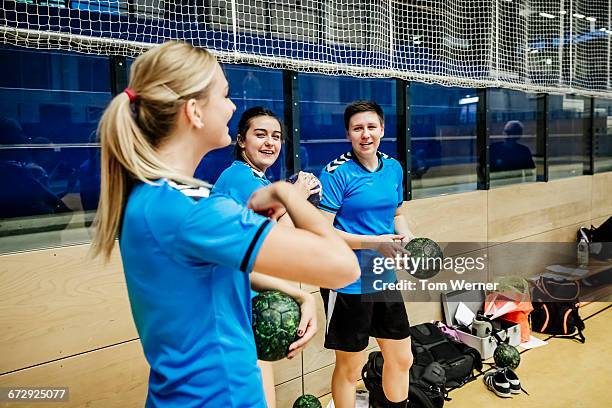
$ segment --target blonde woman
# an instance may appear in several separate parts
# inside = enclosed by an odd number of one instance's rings
[[[266,407],[251,326],[251,309],[248,274],[252,269],[276,277],[331,287],[340,287],[357,278],[359,269],[355,256],[313,206],[306,201],[293,184],[275,183],[254,193],[246,207],[223,195],[208,195],[209,185],[192,177],[197,165],[206,153],[230,144],[227,125],[236,107],[228,97],[228,84],[216,59],[205,50],[180,42],[168,42],[151,49],[137,58],[132,65],[129,87],[110,102],[99,125],[101,145],[101,191],[93,249],[94,255],[111,256],[117,234],[134,319],[150,369],[146,407]],[[284,227],[256,213],[263,213],[275,217],[285,212],[289,213],[296,227]],[[325,263],[311,262],[313,252]]]

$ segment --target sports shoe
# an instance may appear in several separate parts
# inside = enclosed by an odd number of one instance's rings
[[[519,378],[513,370],[509,368],[505,368],[501,370],[503,370],[505,376],[509,383],[510,388],[510,392],[513,394],[520,394],[521,390],[521,386]]]
[[[369,392],[366,390],[362,390],[358,389],[357,391],[356,389],[356,395],[355,408],[367,408],[370,406],[369,401]],[[335,408],[334,402],[332,398],[327,405],[326,408]]]
[[[507,398],[512,396],[510,388],[510,384],[503,371],[499,370],[485,373],[483,379],[484,383],[487,385],[488,389],[495,393],[498,397]]]

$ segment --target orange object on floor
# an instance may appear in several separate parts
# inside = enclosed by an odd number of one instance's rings
[[[521,330],[521,342],[525,342],[529,341],[531,333],[528,315],[534,309],[528,295],[522,294],[515,292],[505,291],[507,292],[495,292],[488,294],[485,302],[484,311],[499,310],[506,307],[509,311],[502,315],[503,319],[520,324]],[[513,304],[513,307],[508,307],[508,303]]]

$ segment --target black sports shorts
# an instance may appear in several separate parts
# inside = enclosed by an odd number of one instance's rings
[[[369,337],[400,340],[409,337],[409,322],[404,303],[400,291],[390,290],[368,294],[345,294],[322,288],[320,290],[323,299],[326,317],[326,323],[325,348],[349,352],[356,352],[364,350],[369,342]]]

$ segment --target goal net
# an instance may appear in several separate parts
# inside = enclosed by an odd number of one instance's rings
[[[484,87],[495,86],[535,92],[571,93],[612,98],[610,71],[612,30],[611,23],[612,0],[289,0],[282,1],[238,0],[2,0],[3,6],[0,16],[0,43],[46,49],[58,49],[106,55],[135,56],[151,46],[169,39],[183,40],[212,50],[223,62],[256,64],[263,66],[329,74],[371,77],[391,77],[456,86]]]

